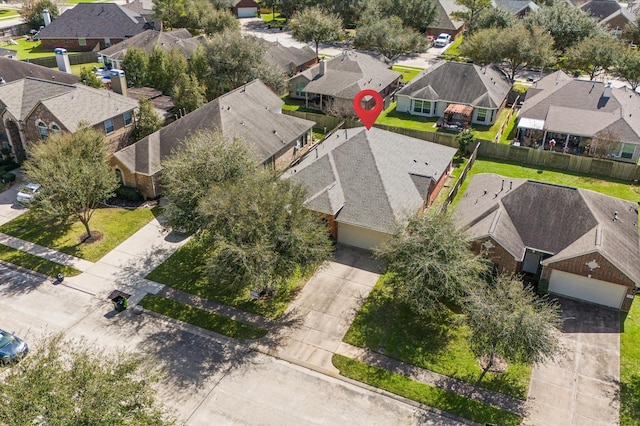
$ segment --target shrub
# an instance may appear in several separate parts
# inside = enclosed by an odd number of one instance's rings
[[[12,160],[8,161],[7,160],[3,166],[2,164],[2,168],[6,171],[10,171],[16,169],[20,167],[20,165]]]
[[[7,183],[14,182],[16,179],[16,175],[12,173],[6,173],[2,175],[2,179],[1,177],[3,183]]]
[[[137,188],[126,186],[120,186],[116,191],[116,195],[120,198],[130,201],[141,201],[143,198]]]

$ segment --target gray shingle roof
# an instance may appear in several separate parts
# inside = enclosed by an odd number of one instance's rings
[[[106,90],[95,89],[82,85],[72,85],[30,78],[17,81],[0,86],[0,99],[16,119],[25,119],[37,104],[42,103],[56,118],[57,122],[71,132],[76,132],[79,121],[86,121],[91,125],[98,124],[108,119],[134,109],[139,105],[136,101]]]
[[[598,21],[605,22],[617,16],[622,15],[630,22],[635,21],[635,16],[631,11],[621,6],[616,0],[592,0],[580,6],[580,9],[597,19]]]
[[[455,153],[456,149],[382,130],[374,127],[367,131],[363,127],[338,131],[306,156],[298,165],[283,175],[305,185],[309,195],[306,204],[312,210],[327,214],[337,215],[336,221],[388,233],[395,232],[398,221],[402,221],[419,209],[425,198],[429,183],[436,181],[447,171]]]
[[[114,3],[81,3],[67,10],[39,33],[39,38],[43,40],[48,39],[71,38],[125,38],[138,34],[146,29],[144,18],[137,14]]]
[[[543,264],[547,264],[593,252],[599,252],[636,283],[640,283],[640,245],[637,226],[637,204],[591,191],[532,181],[508,178],[492,174],[478,174],[473,177],[453,216],[460,226],[467,226],[471,238],[478,239],[490,236],[512,254],[516,260],[522,261],[526,248],[541,250],[553,254]],[[613,220],[613,212],[618,211],[618,220]]]
[[[72,74],[62,72],[31,63],[0,57],[0,75],[7,83],[25,78],[30,77],[46,80],[53,80],[64,83],[72,84],[79,81],[79,77]]]
[[[309,93],[326,95],[346,99],[353,99],[358,92],[365,89],[370,89],[381,91],[400,78],[401,73],[391,70],[387,64],[380,60],[361,53],[347,51],[326,61],[326,71],[325,75],[320,75],[320,63],[301,73],[308,79],[309,83],[305,86],[304,91]]]
[[[480,67],[474,64],[448,61],[441,61],[423,71],[397,93],[399,95],[405,95],[414,98],[463,104],[484,108],[498,108],[507,96],[512,85],[505,76],[493,67]]]
[[[312,128],[315,122],[281,114],[281,107],[284,102],[259,80],[255,80],[242,87],[221,96],[134,144],[113,154],[130,170],[144,175],[154,175],[162,170],[161,161],[172,153],[181,142],[195,132],[202,129],[218,129],[228,138],[239,138],[245,141],[261,163],[266,161]]]
[[[314,50],[308,46],[305,46],[301,48],[290,46],[284,46],[279,43],[271,43],[265,54],[266,61],[274,65],[284,73],[289,73],[293,71],[298,67],[316,58],[316,54]]]
[[[179,29],[171,31],[162,32],[154,30],[147,30],[100,51],[98,53],[109,57],[115,60],[122,60],[126,54],[128,48],[133,46],[141,49],[150,55],[156,45],[166,52],[168,52],[175,48],[179,50],[188,58],[196,47],[206,39],[204,36],[192,37],[188,30],[184,29]]]
[[[541,8],[531,0],[492,0],[494,7],[506,10],[514,14],[518,14],[527,8],[532,11],[536,11]]]
[[[531,94],[528,93],[517,117],[545,120],[545,129],[552,132],[567,133],[584,136],[592,136],[599,131],[606,130],[616,131],[621,141],[640,144],[640,96],[626,88],[612,88],[610,97],[606,98],[602,96],[605,90],[605,83],[601,82],[572,79],[563,72],[559,71],[543,78],[537,82]]]

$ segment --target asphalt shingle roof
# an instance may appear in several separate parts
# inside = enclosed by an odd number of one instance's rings
[[[536,249],[552,254],[543,264],[548,264],[589,253],[599,252],[636,283],[640,283],[640,245],[637,226],[637,204],[591,191],[540,182],[509,178],[491,174],[478,174],[473,177],[453,216],[459,225],[467,227],[471,238],[478,239],[490,236],[512,254],[516,260],[522,261],[526,248]],[[618,211],[618,220],[613,220],[613,213]]]
[[[494,7],[506,10],[513,14],[517,14],[528,8],[532,11],[537,11],[540,7],[531,0],[492,0]]]
[[[29,77],[60,82],[63,83],[73,84],[79,81],[79,77],[72,74],[62,72],[49,68],[31,63],[0,57],[0,75],[7,83]]]
[[[455,154],[456,149],[409,137],[373,127],[368,131],[363,128],[340,130],[326,140],[283,176],[305,185],[309,195],[306,204],[312,210],[327,214],[336,215],[336,221],[388,233],[394,232],[398,222],[417,212],[426,196],[429,183],[436,181],[446,172]]]
[[[98,53],[109,57],[115,60],[122,60],[126,54],[128,48],[133,46],[141,49],[148,54],[152,53],[153,49],[157,46],[166,52],[168,52],[175,48],[179,50],[188,58],[199,44],[206,40],[205,36],[192,37],[188,30],[184,29],[179,29],[166,32],[162,32],[150,29],[100,51]]]
[[[289,46],[284,46],[279,43],[271,43],[265,54],[265,59],[270,63],[274,65],[284,73],[289,73],[293,71],[298,67],[316,58],[316,54],[314,50],[307,46],[300,48]]]
[[[245,141],[261,163],[266,161],[312,128],[315,122],[281,114],[281,108],[284,102],[259,80],[255,80],[245,85],[219,97],[154,133],[114,154],[128,169],[134,172],[147,175],[154,175],[162,170],[161,162],[189,136],[199,130],[219,130],[227,139],[239,138]]]

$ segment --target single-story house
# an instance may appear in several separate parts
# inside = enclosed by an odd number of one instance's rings
[[[330,232],[337,242],[369,250],[389,238],[408,217],[427,208],[438,195],[452,169],[452,161],[457,149],[421,140],[373,127],[369,131],[363,127],[339,130],[309,152],[301,161],[286,172],[284,176],[304,185],[308,191],[306,207],[325,216]]]
[[[473,177],[453,216],[459,226],[466,228],[472,241],[472,250],[477,253],[484,253],[494,264],[496,272],[522,275],[525,282],[535,284],[546,283],[550,293],[598,304],[628,312],[640,283],[640,243],[638,235],[638,204],[587,190],[528,180],[514,179],[492,174],[480,174]]]
[[[126,4],[121,5],[128,10],[140,16],[147,22],[154,22],[154,29],[161,31],[163,30],[163,26],[162,21],[155,17],[155,13],[153,7],[153,0],[126,0]]]
[[[571,78],[562,71],[557,71],[538,81],[528,90],[523,104],[518,113],[518,138],[524,146],[543,145],[547,147],[552,139],[556,142],[554,150],[577,154],[588,154],[593,137],[600,132],[607,132],[616,136],[620,143],[610,155],[612,159],[636,164],[640,157],[640,95],[626,87],[616,88],[604,82],[582,80]]]
[[[260,7],[256,1],[252,0],[232,0],[232,12],[236,17],[241,18],[251,18],[258,15]]]
[[[426,28],[426,33],[434,36],[435,37],[442,33],[450,34],[452,41],[464,32],[464,22],[455,19],[450,16],[453,12],[466,10],[465,6],[458,5],[455,0],[438,0],[434,3],[437,9],[438,17],[432,25],[432,26]]]
[[[519,18],[522,18],[529,14],[529,13],[538,11],[541,7],[531,0],[492,0],[492,7],[502,9],[507,11]]]
[[[306,46],[300,48],[292,46],[285,46],[280,43],[276,42],[274,43],[269,43],[269,46],[265,53],[265,60],[269,63],[275,66],[288,76],[292,76],[310,68],[318,63],[317,56],[313,48]]]
[[[592,0],[580,6],[580,9],[596,19],[604,26],[610,30],[617,37],[621,37],[623,30],[627,24],[635,24],[636,20],[635,14],[615,0]]]
[[[288,86],[289,96],[294,99],[304,99],[306,107],[327,112],[347,110],[352,112],[354,98],[361,90],[370,89],[377,91],[382,97],[387,107],[393,93],[398,86],[401,77],[401,73],[391,70],[391,66],[383,61],[363,53],[344,50],[343,54],[322,61],[318,64],[289,79]]]
[[[283,101],[259,80],[255,80],[219,97],[139,141],[115,153],[112,157],[112,164],[118,171],[124,185],[135,187],[147,198],[155,198],[161,194],[160,179],[162,168],[162,161],[173,153],[187,137],[200,130],[218,130],[227,138],[239,138],[245,141],[255,155],[258,162],[276,169],[285,168],[299,155],[299,151],[310,141],[311,133],[314,122],[291,116],[282,114]]]
[[[57,48],[64,48],[70,51],[95,51],[104,49],[154,27],[153,22],[148,22],[140,15],[115,3],[79,3],[74,7],[67,10],[38,33],[42,48],[46,50],[53,50]]]
[[[0,85],[0,139],[6,147],[11,148],[19,162],[25,159],[30,144],[47,137],[52,132],[66,131],[72,133],[77,130],[80,122],[86,122],[106,135],[105,140],[112,152],[126,144],[133,126],[134,114],[138,106],[138,102],[116,93],[81,85],[75,85],[29,77]]]
[[[202,42],[206,40],[206,36],[201,36],[193,37],[187,29],[178,29],[170,31],[158,31],[150,29],[122,41],[98,52],[99,60],[106,65],[111,63],[111,67],[115,69],[122,69],[121,65],[129,47],[135,47],[141,49],[148,54],[151,54],[155,47],[159,47],[167,53],[174,49],[178,50],[188,58]]]
[[[39,65],[27,62],[0,57],[0,85],[3,80],[6,83],[30,77],[45,80],[55,81],[61,83],[74,84],[79,82],[79,77],[75,75],[59,71]]]
[[[3,48],[0,48],[0,58],[14,59],[17,60],[18,58],[18,52],[15,50]]]
[[[498,117],[506,102],[512,83],[498,70],[492,66],[484,67],[469,63],[446,61],[441,61],[423,71],[408,84],[396,93],[397,106],[395,110],[415,115],[434,117],[443,117],[443,125],[466,125],[470,123],[484,125],[492,125]]]

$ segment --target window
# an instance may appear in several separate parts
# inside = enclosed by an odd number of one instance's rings
[[[40,137],[44,139],[48,137],[48,131],[47,126],[42,122],[40,122],[39,121],[38,126]]]
[[[105,133],[108,134],[114,132],[115,128],[114,127],[113,120],[111,119],[107,119],[104,123]]]
[[[632,159],[635,151],[635,144],[625,143],[623,145],[621,155],[620,153],[621,158],[630,159]]]
[[[110,47],[111,45],[110,39],[108,38],[104,38],[104,43],[105,47]]]
[[[476,120],[479,122],[485,122],[487,117],[487,110],[485,109],[478,109],[477,112]]]
[[[413,99],[413,112],[423,114],[431,114],[431,101],[417,100]]]
[[[130,125],[132,122],[132,111],[126,111],[123,115],[123,117],[125,125],[126,126]]]
[[[53,132],[60,132],[60,129],[58,125],[54,123],[53,122],[50,127]]]
[[[87,45],[86,38],[79,38],[78,41],[79,46],[85,46]]]
[[[304,82],[297,82],[295,88],[295,95],[299,97],[304,97],[304,88],[306,87],[306,83]]]

